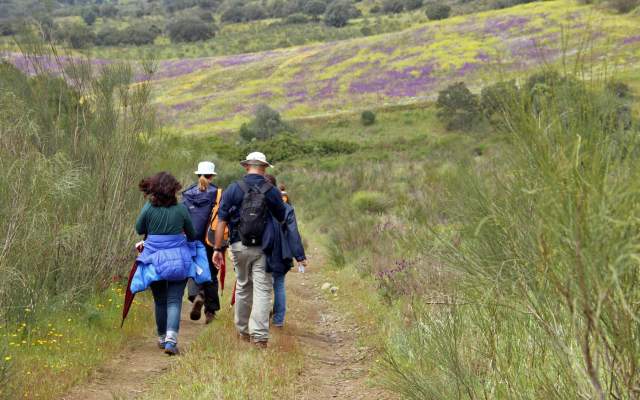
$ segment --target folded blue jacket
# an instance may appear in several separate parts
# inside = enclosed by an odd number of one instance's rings
[[[178,281],[192,278],[198,284],[203,284],[212,280],[207,258],[206,250],[203,244],[199,241],[188,242],[185,234],[177,235],[149,235],[145,241],[143,250],[136,260],[138,266],[131,283],[131,291],[135,293],[146,290],[154,282],[163,280]]]
[[[267,271],[276,275],[285,274],[292,268],[294,259],[300,261],[306,259],[302,241],[297,225],[294,208],[286,203],[285,206],[286,210],[285,221],[282,225],[273,217],[268,219],[262,241],[262,247],[267,259]]]

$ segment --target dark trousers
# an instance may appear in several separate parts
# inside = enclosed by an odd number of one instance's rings
[[[212,262],[213,248],[205,244],[205,245],[209,267],[211,272],[212,282],[201,285],[197,285],[194,281],[190,279],[188,285],[188,292],[189,300],[193,302],[196,296],[199,294],[204,298],[204,307],[206,313],[214,313],[220,310],[220,302],[218,292],[218,271]]]

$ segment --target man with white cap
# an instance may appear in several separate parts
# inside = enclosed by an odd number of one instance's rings
[[[279,190],[265,179],[266,169],[271,166],[262,152],[252,152],[241,163],[247,172],[244,178],[230,185],[223,193],[218,213],[219,220],[213,258],[216,265],[221,265],[224,257],[222,247],[224,227],[229,227],[231,248],[237,279],[235,310],[235,325],[240,337],[262,348],[266,347],[269,337],[269,325],[272,291],[272,276],[267,270],[266,257],[262,249],[262,235],[270,215],[280,222],[285,221],[286,209]]]

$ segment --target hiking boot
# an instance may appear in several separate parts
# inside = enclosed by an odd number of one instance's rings
[[[194,300],[192,308],[190,314],[190,319],[195,321],[200,320],[202,308],[204,304],[204,300],[202,296],[199,295],[198,294]]]
[[[158,348],[162,350],[166,349],[165,348],[166,342],[164,341],[159,340],[157,343]]]
[[[238,338],[246,342],[250,342],[251,340],[250,335],[249,335],[245,333],[238,333]]]
[[[176,343],[170,342],[166,342],[164,350],[165,354],[167,354],[171,356],[174,355],[178,355],[179,353]]]
[[[205,312],[205,324],[210,324],[215,318],[215,313],[213,312]]]
[[[284,323],[279,324],[277,323],[273,323],[272,326],[276,328],[282,329],[284,327]]]
[[[266,349],[268,346],[268,341],[266,340],[262,340],[260,341],[252,341],[253,345],[257,348],[262,349]]]

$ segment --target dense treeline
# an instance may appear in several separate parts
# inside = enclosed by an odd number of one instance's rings
[[[421,11],[430,20],[444,19],[450,16],[483,10],[509,7],[536,0],[476,0],[460,2],[452,1],[441,2],[418,0],[384,0],[366,4],[358,0],[169,0],[157,1],[145,0],[123,3],[105,0],[61,1],[46,3],[34,1],[1,0],[0,5],[0,36],[14,35],[25,25],[24,20],[33,22],[48,35],[75,48],[83,48],[89,46],[136,46],[153,44],[162,35],[175,43],[207,40],[214,37],[221,24],[242,23],[275,18],[279,24],[316,24],[322,22],[328,26],[340,28],[347,26],[350,20],[370,16],[387,14],[391,18],[400,13]],[[611,0],[605,4],[622,13],[630,12],[638,7],[639,0]],[[583,0],[590,3],[598,0]]]

